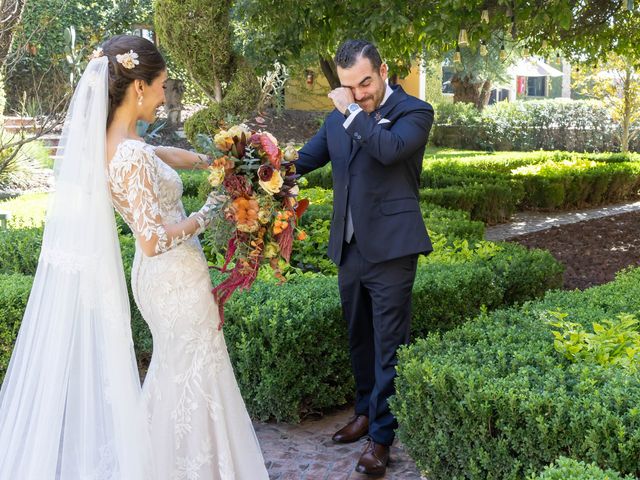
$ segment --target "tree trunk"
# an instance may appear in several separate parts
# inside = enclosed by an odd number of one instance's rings
[[[14,29],[21,19],[25,2],[24,0],[0,0],[0,70],[4,65],[12,43]]]
[[[340,81],[338,77],[335,62],[330,58],[325,58],[321,56],[319,57],[320,65],[321,69],[327,80],[329,84],[331,89],[335,89],[340,87],[341,85]]]
[[[492,87],[491,80],[486,80],[483,84],[481,89],[480,94],[476,108],[479,110],[483,110],[483,108],[487,106],[490,98]]]
[[[628,65],[625,71],[625,73],[623,88],[623,112],[621,148],[622,153],[627,153],[629,149],[630,123],[631,123],[631,90],[632,72]]]
[[[182,107],[182,99],[184,92],[184,85],[182,80],[169,78],[171,79],[167,79],[165,93],[166,100],[164,108],[167,114],[167,127],[174,128],[180,123],[180,119]]]
[[[462,102],[467,103],[472,103],[476,108],[481,109],[484,107],[484,95],[486,95],[486,101],[488,101],[488,95],[484,91],[487,87],[490,94],[490,81],[484,82],[472,83],[468,76],[462,77],[454,75],[450,81],[454,91],[454,103]]]

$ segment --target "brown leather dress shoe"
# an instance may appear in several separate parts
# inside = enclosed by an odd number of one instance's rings
[[[369,424],[368,417],[364,415],[357,415],[350,420],[348,424],[333,435],[332,440],[337,443],[351,443],[357,441],[368,433]]]
[[[365,449],[360,458],[356,467],[356,472],[374,476],[382,476],[385,474],[387,465],[389,461],[389,455],[390,447],[376,443],[372,440],[369,440]]]

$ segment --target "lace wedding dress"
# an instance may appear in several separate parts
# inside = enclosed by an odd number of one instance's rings
[[[181,234],[172,237],[162,226],[183,221],[186,217],[181,201],[182,183],[176,172],[157,157],[152,147],[138,140],[125,140],[118,147],[108,166],[108,179],[115,208],[138,237],[150,238],[157,237],[156,256],[148,257],[137,245],[131,275],[132,290],[137,304],[152,333],[154,349],[152,360],[142,389],[151,437],[153,462],[158,480],[259,480],[268,478],[260,448],[234,376],[222,331],[218,330],[218,309],[211,293],[212,288],[207,264],[197,237]]]

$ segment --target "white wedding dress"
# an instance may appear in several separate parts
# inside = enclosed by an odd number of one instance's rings
[[[108,181],[115,207],[137,237],[158,237],[157,255],[149,258],[137,245],[131,275],[132,290],[137,304],[152,333],[154,351],[142,392],[150,430],[153,462],[158,480],[253,480],[268,479],[263,457],[252,425],[235,379],[222,331],[218,331],[219,313],[211,292],[212,287],[207,264],[197,236],[181,235],[170,239],[162,225],[183,221],[186,217],[181,201],[182,185],[179,175],[154,153],[153,147],[136,140],[125,140],[118,147],[108,166]]]

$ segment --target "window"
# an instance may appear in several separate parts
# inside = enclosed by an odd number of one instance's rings
[[[527,96],[544,97],[546,96],[547,77],[542,76],[540,77],[527,77]]]

